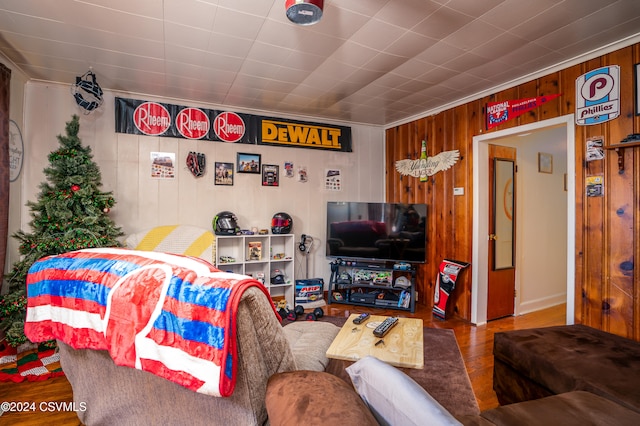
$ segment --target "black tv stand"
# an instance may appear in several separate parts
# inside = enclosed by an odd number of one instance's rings
[[[400,269],[397,264],[387,262],[373,263],[369,261],[354,261],[337,259],[331,263],[331,276],[329,285],[328,304],[333,303],[401,310],[415,312],[415,279],[416,271],[413,265],[405,264]]]

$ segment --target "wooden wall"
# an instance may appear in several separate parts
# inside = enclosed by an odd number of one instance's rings
[[[441,259],[449,258],[470,262],[472,253],[472,137],[486,132],[484,109],[486,103],[562,93],[560,97],[491,130],[500,130],[575,113],[575,79],[588,71],[607,65],[620,65],[621,113],[618,118],[603,124],[590,126],[575,126],[576,188],[575,200],[576,204],[576,285],[575,321],[640,341],[640,272],[634,260],[640,253],[640,146],[623,149],[624,170],[619,172],[617,152],[607,149],[605,161],[585,162],[586,139],[593,136],[604,136],[606,144],[617,143],[631,133],[640,133],[640,116],[635,115],[634,63],[640,63],[640,44],[636,44],[446,111],[386,130],[386,192],[388,202],[419,202],[428,204],[427,261],[420,269],[418,276],[419,303],[432,307],[435,279]],[[417,178],[402,176],[394,169],[395,160],[419,157],[422,139],[427,140],[427,151],[431,154],[454,149],[460,150],[461,158],[453,168],[430,177],[428,182],[420,182]],[[471,315],[471,271],[468,267],[461,275],[449,302],[447,313],[469,320]],[[603,197],[585,197],[586,176],[604,175],[605,188]],[[453,196],[453,187],[464,187],[464,196]]]

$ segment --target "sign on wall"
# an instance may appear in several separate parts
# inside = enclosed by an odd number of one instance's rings
[[[23,167],[24,148],[22,134],[18,125],[14,120],[9,120],[9,160],[10,182],[13,182],[17,180]]]
[[[426,176],[431,176],[441,171],[449,169],[457,162],[460,157],[459,150],[453,150],[449,151],[444,151],[434,156],[430,156],[425,159],[420,158],[415,160],[407,159],[399,160],[395,162],[396,170],[401,174],[415,177]]]
[[[582,75],[576,79],[576,109],[575,120],[577,125],[593,125],[612,120],[618,117],[620,113],[620,87],[619,83],[620,71],[618,65],[613,65],[600,68],[589,72]]]
[[[536,108],[562,95],[560,94],[554,94],[550,95],[513,100],[509,100],[498,102],[488,103],[486,109],[486,126],[487,130],[497,126],[522,115],[527,112]]]
[[[321,124],[296,120],[278,119],[234,112],[182,106],[164,103],[121,98],[115,98],[116,132],[121,133],[203,140],[232,143],[285,146],[347,152],[352,152],[351,127]]]
[[[327,150],[351,152],[351,129],[345,126],[323,125],[301,121],[272,119],[265,117],[261,117],[260,136],[257,144],[265,145],[290,146],[304,148],[311,148]]]

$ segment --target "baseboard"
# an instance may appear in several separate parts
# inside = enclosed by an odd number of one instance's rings
[[[516,315],[521,315],[541,310],[562,304],[567,302],[567,293],[562,293],[547,297],[534,300],[522,303],[517,307]]]

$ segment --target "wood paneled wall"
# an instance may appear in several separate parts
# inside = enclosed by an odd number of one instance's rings
[[[575,321],[640,341],[640,272],[635,262],[640,253],[640,147],[630,147],[623,150],[625,169],[619,172],[617,152],[607,149],[605,161],[585,162],[586,138],[604,135],[605,145],[619,142],[631,133],[640,133],[640,116],[635,115],[634,64],[640,62],[640,44],[636,44],[469,103],[386,130],[386,192],[388,202],[419,202],[428,204],[427,262],[421,266],[418,276],[419,303],[432,307],[435,279],[442,258],[450,258],[470,262],[472,253],[472,138],[486,132],[484,109],[487,103],[559,93],[563,95],[492,130],[500,130],[575,113],[575,79],[588,71],[607,65],[620,65],[621,113],[617,119],[599,125],[575,126],[576,190],[575,196],[576,210],[576,282]],[[458,149],[462,157],[454,167],[429,178],[428,182],[420,182],[417,178],[402,176],[394,169],[395,160],[419,157],[422,139],[426,141],[428,154],[434,155],[442,151]],[[471,315],[471,271],[468,267],[461,275],[449,302],[447,313],[469,320]],[[586,176],[604,175],[605,184],[604,197],[585,197]],[[464,196],[453,196],[453,187],[464,187]]]

